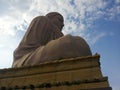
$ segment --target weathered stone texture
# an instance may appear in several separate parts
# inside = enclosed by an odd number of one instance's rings
[[[15,89],[15,88],[22,89],[26,88],[27,90],[31,90],[31,88],[34,88],[36,90],[74,90],[112,90],[109,85],[107,77],[103,77],[102,73],[101,72],[99,59],[99,55],[93,55],[95,56],[81,57],[75,58],[65,59],[58,61],[58,60],[50,62],[43,63],[39,65],[35,66],[27,67],[16,68],[4,69],[0,70],[0,88],[4,90],[6,90],[10,88]]]

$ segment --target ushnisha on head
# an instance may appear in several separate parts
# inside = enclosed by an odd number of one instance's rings
[[[51,12],[47,14],[46,13],[46,17],[50,19],[52,23],[53,22],[61,31],[64,25],[64,19],[62,15],[60,13],[56,12]]]

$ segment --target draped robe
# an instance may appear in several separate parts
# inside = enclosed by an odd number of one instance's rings
[[[30,57],[31,52],[32,53],[39,47],[46,45],[49,41],[54,40],[62,36],[63,36],[63,34],[59,29],[59,28],[54,25],[47,17],[43,16],[39,16],[35,18],[34,18],[31,23],[29,27],[28,28],[28,29],[19,45],[14,52],[14,56],[13,67],[21,66],[25,63],[23,62],[26,62],[27,58]]]
[[[14,52],[14,59],[12,67],[17,67],[28,66],[37,65],[44,62],[56,60],[59,60],[67,58],[81,57],[84,56],[92,55],[91,51],[88,44],[86,42],[83,38],[76,36],[67,35],[63,36],[63,34],[59,28],[55,25],[45,16],[39,16],[35,18],[34,18],[29,27],[22,40]]]

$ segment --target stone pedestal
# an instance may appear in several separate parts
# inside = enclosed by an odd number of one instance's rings
[[[14,90],[19,90],[17,89],[23,90],[21,89],[28,90],[112,90],[110,86],[109,87],[108,78],[103,76],[101,72],[99,58],[101,57],[98,55],[92,55],[94,56],[82,57],[73,58],[69,59],[57,60],[56,61],[43,63],[37,66],[25,67],[17,68],[1,69],[0,72],[0,90],[9,90],[7,89]]]

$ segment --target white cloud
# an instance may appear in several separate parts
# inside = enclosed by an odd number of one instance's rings
[[[106,35],[106,33],[101,33],[92,38],[91,43],[91,44],[95,44],[98,40]]]
[[[94,21],[102,17],[106,13],[102,10],[105,9],[108,4],[108,2],[106,2],[103,0],[75,0],[71,2],[74,4],[71,4],[69,0],[62,1],[60,0],[27,0],[23,1],[19,0],[10,0],[9,2],[4,0],[1,1],[2,5],[2,8],[7,10],[8,11],[7,15],[4,11],[5,17],[9,18],[6,21],[3,17],[1,23],[4,23],[8,26],[3,28],[2,26],[6,26],[5,25],[1,25],[2,28],[0,29],[3,30],[4,30],[5,33],[8,33],[13,35],[16,33],[13,28],[16,27],[22,30],[23,30],[22,25],[22,24],[24,21],[24,20],[29,24],[33,17],[37,16],[38,15],[44,15],[49,12],[52,11],[57,11],[61,13],[64,16],[65,20],[65,27],[63,32],[69,33],[79,31],[79,33],[85,31],[86,33],[86,29],[90,28],[93,24]],[[112,8],[107,11],[110,12],[110,13],[109,17],[116,16],[114,15],[119,12],[119,7],[115,7],[112,9]],[[115,13],[114,8],[118,9],[116,10],[118,11]],[[10,9],[8,9],[4,8],[7,7]],[[3,11],[4,10],[0,10],[1,11]],[[69,29],[71,30],[66,30]],[[20,4],[21,3],[23,4]],[[4,6],[5,4],[5,7]],[[11,12],[13,13],[10,13]]]
[[[13,23],[11,21],[13,20],[10,18],[6,18],[8,17],[0,19],[0,34],[5,34],[14,35],[14,29],[10,26],[13,26]]]
[[[120,21],[120,5],[116,6],[114,5],[112,8],[108,9],[107,10],[107,15],[106,13],[107,17],[105,17],[109,20],[113,20]]]
[[[118,5],[120,2],[120,0],[115,0],[115,1]]]
[[[1,44],[0,47],[1,48],[3,48],[5,46]]]

